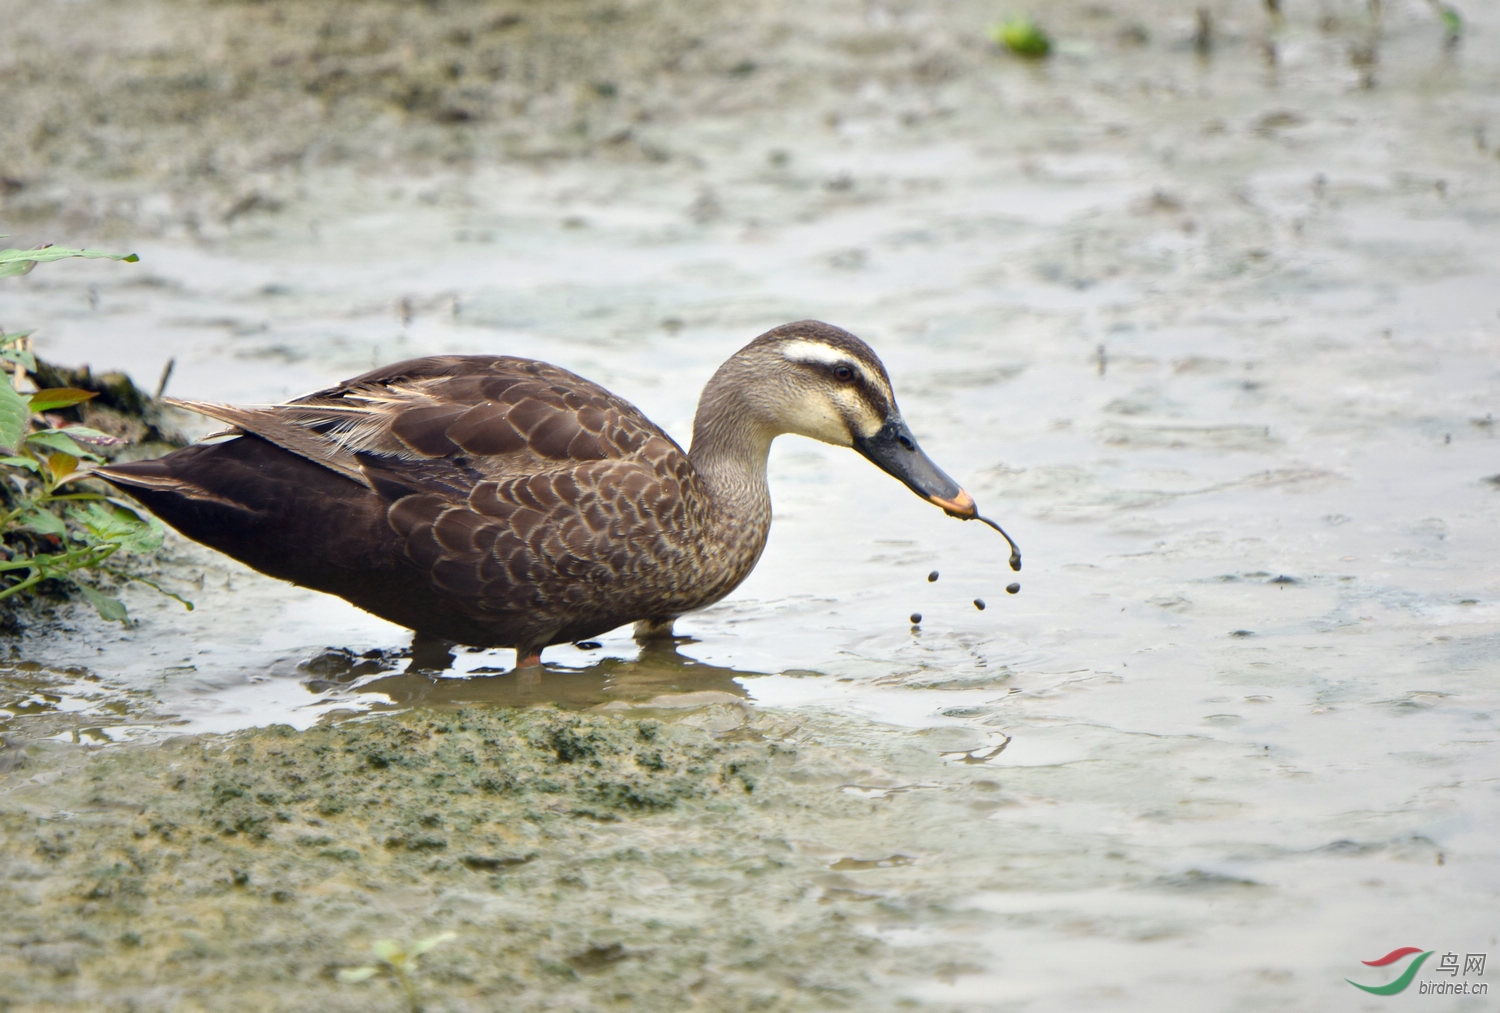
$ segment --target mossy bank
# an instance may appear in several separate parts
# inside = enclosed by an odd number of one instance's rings
[[[880,896],[852,889],[838,869],[880,865],[827,847],[842,836],[867,840],[872,801],[840,789],[850,767],[824,747],[797,743],[797,725],[723,704],[675,721],[573,714],[552,709],[424,711],[296,731],[282,727],[95,750],[33,742],[0,778],[4,862],[0,885],[0,1009],[401,1009],[406,1001],[391,981],[346,982],[338,971],[373,962],[371,942],[456,934],[424,956],[414,978],[425,1009],[871,1009],[900,1004],[880,993],[879,978],[919,951],[890,952],[861,928]]]

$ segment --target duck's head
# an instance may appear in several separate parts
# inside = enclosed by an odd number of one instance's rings
[[[762,335],[728,361],[715,380],[724,397],[733,396],[767,439],[783,433],[791,433],[854,449],[925,499],[966,520],[977,516],[974,499],[923,452],[898,410],[887,371],[872,349],[860,339],[839,328],[813,320],[785,324]]]

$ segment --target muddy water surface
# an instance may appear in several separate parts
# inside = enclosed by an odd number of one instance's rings
[[[683,81],[635,131],[641,153],[387,166],[331,164],[246,174],[215,217],[173,176],[156,204],[63,178],[47,198],[142,255],[139,266],[65,264],[5,291],[5,320],[41,322],[45,356],[127,369],[148,385],[173,358],[172,393],[205,400],[276,401],[395,358],[441,351],[533,354],[605,383],[685,440],[699,388],[725,355],[777,322],[815,316],[859,332],[880,351],[923,447],[1022,543],[1027,566],[1013,576],[994,532],[944,517],[850,453],[787,437],[772,453],[776,522],[761,566],[727,602],[681,621],[678,653],[640,654],[623,632],[553,653],[540,680],[509,675],[509,652],[461,652],[449,677],[402,673],[403,632],[327,598],[269,581],[181,541],[169,543],[160,578],[198,608],[132,592],[130,630],[75,617],[70,635],[15,644],[6,735],[36,744],[9,778],[9,837],[28,870],[10,889],[42,913],[11,944],[25,999],[85,1005],[107,994],[122,934],[67,927],[88,903],[143,920],[131,944],[169,948],[172,969],[130,987],[190,1007],[224,982],[288,1009],[311,987],[331,1003],[368,1001],[331,970],[362,960],[364,938],[459,932],[424,988],[429,1008],[478,1009],[499,993],[514,1006],[929,1009],[1381,1008],[1342,979],[1381,984],[1395,975],[1360,964],[1400,946],[1495,955],[1500,878],[1500,608],[1496,412],[1500,388],[1500,78],[1495,19],[1475,9],[1452,47],[1426,5],[1388,5],[1380,23],[1352,2],[1273,26],[1260,5],[1220,5],[1205,49],[1174,13],[1125,4],[1059,12],[1063,51],[1045,66],[1010,61],[982,44],[989,13],[864,6],[789,23],[755,11],[747,39],[778,40],[752,69]],[[166,787],[112,824],[96,790],[63,789],[79,762],[65,742],[143,741],[93,758],[93,783],[132,784],[101,757],[121,754],[126,771],[271,750],[372,751],[347,736],[435,735],[426,707],[477,706],[475,755],[510,735],[523,781],[548,762],[562,802],[460,814],[435,802],[429,836],[378,824],[418,808],[424,777],[383,809],[244,783],[184,806]],[[161,861],[224,868],[247,930],[198,908],[172,916],[148,851],[168,848],[151,812],[219,843]],[[591,758],[620,783],[676,785],[667,768],[705,785],[649,801],[570,776],[557,728],[600,721]],[[306,867],[274,868],[268,844],[320,838],[359,902],[329,902]],[[99,887],[92,866],[36,829],[95,827],[127,885]],[[313,957],[272,948],[286,992],[238,948],[265,933],[332,939]],[[311,730],[304,739],[256,735],[153,747],[163,733],[223,733],[275,723]],[[631,739],[643,717],[684,737],[660,768]],[[587,718],[494,709],[540,704],[601,711]],[[413,707],[395,726],[336,719]],[[26,226],[61,240],[37,203]],[[744,933],[714,916],[732,896]],[[1479,1010],[1493,997],[1423,1000]],[[495,972],[497,937],[519,971]],[[248,797],[268,812],[221,816]],[[229,783],[210,765],[193,782]]]

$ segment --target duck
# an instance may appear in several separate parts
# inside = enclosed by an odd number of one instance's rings
[[[766,468],[773,439],[790,433],[853,449],[952,517],[983,520],[972,497],[922,451],[899,410],[887,371],[869,344],[840,327],[807,319],[772,328],[733,354],[716,370],[701,394],[687,451],[627,400],[564,368],[535,359],[503,355],[435,355],[394,363],[285,403],[259,407],[164,399],[231,428],[159,458],[100,466],[93,473],[132,496],[178,532],[272,577],[334,595],[413,632],[419,643],[514,649],[517,669],[539,666],[544,647],[587,640],[631,623],[640,641],[671,637],[674,620],[723,599],[747,577],[765,549],[772,515]]]

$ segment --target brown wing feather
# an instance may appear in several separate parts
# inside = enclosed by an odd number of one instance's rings
[[[388,486],[467,488],[481,475],[528,474],[560,464],[629,458],[653,439],[666,440],[680,454],[680,448],[639,410],[601,387],[560,367],[523,358],[492,356],[436,356],[397,363],[281,405],[253,408],[183,401],[173,403],[224,422],[361,483],[374,486],[368,472],[377,469]]]
[[[278,414],[351,450],[405,459],[467,456],[493,459],[486,466],[501,471],[528,471],[561,461],[604,460],[634,454],[649,438],[666,436],[633,406],[601,387],[557,366],[526,359],[489,356],[444,356],[410,361],[365,375],[278,407]]]
[[[254,434],[288,451],[331,470],[361,484],[365,483],[358,461],[338,444],[329,441],[316,432],[303,427],[295,418],[287,418],[279,407],[249,408],[211,403],[164,398],[166,403],[224,422],[242,431]]]

